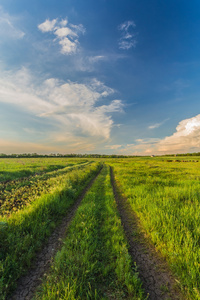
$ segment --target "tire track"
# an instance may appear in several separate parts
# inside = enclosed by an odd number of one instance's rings
[[[57,251],[61,248],[62,244],[62,239],[66,236],[66,232],[75,214],[77,209],[88,190],[89,190],[100,173],[102,169],[102,166],[101,168],[95,177],[92,179],[73,205],[69,209],[66,216],[63,219],[60,225],[57,227],[49,238],[42,251],[37,254],[35,259],[32,264],[31,268],[26,275],[20,278],[17,283],[17,287],[10,299],[13,300],[28,300],[32,299],[37,288],[42,282],[42,279],[45,273],[47,273],[50,267],[52,261]]]
[[[130,248],[129,247],[129,252],[132,258],[133,262],[136,262],[140,278],[143,283],[143,287],[150,300],[183,300],[185,299],[181,294],[178,287],[176,282],[168,268],[166,263],[162,258],[158,256],[153,246],[149,245],[149,243],[139,229],[138,223],[139,224],[137,216],[136,216],[126,198],[122,196],[118,187],[115,181],[112,167],[110,167],[110,171],[111,181],[115,198],[122,223]]]

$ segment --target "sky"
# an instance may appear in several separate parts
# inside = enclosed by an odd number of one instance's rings
[[[157,155],[194,152],[200,152],[200,2],[196,0],[74,0],[0,0],[0,153],[86,153],[133,155]]]

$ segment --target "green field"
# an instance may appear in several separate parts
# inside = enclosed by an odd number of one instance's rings
[[[200,163],[194,158],[191,159],[187,157],[178,159],[166,158],[161,158],[139,159],[112,161],[116,178],[124,195],[127,197],[132,209],[136,212],[143,229],[153,243],[155,247],[166,259],[170,267],[177,278],[184,293],[191,299],[200,299],[200,200]]]
[[[143,294],[141,288],[141,284],[135,271],[131,267],[131,260],[128,251],[128,246],[123,234],[123,230],[117,212],[109,176],[109,169],[106,165],[93,186],[87,194],[78,210],[76,215],[70,227],[69,233],[61,251],[57,253],[51,273],[42,286],[42,290],[37,297],[39,299],[56,299],[57,296],[60,299],[107,299],[117,297],[123,299],[142,299]]]
[[[70,225],[62,247],[55,257],[48,275],[44,277],[42,285],[38,288],[35,294],[35,299],[145,299],[146,295],[142,287],[142,280],[138,276],[137,267],[129,254],[129,242],[126,238],[116,204],[110,179],[110,167],[112,167],[114,175],[119,191],[129,203],[132,211],[136,213],[140,224],[138,230],[144,233],[146,237],[144,243],[152,244],[158,254],[163,257],[172,273],[178,287],[182,292],[184,299],[200,299],[200,163],[197,157],[185,157],[167,157],[103,158],[99,159],[75,158],[46,158],[0,159],[0,299],[8,299],[16,285],[17,279],[27,272],[37,252],[43,248],[48,238],[72,205],[90,181],[104,167],[83,199]]]
[[[4,181],[14,180],[18,179],[37,174],[40,174],[45,173],[64,168],[67,166],[73,166],[74,164],[86,162],[88,160],[84,159],[79,159],[79,161],[76,160],[78,159],[68,158],[69,159],[63,158],[9,158],[0,158],[0,182],[6,182]]]

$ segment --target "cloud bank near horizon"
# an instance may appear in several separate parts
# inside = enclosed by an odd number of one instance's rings
[[[185,153],[196,152],[200,152],[200,113],[197,116],[180,121],[177,127],[175,132],[170,136],[166,136],[165,138],[154,138],[138,139],[132,144],[128,144],[124,146],[121,145],[121,149],[118,151],[122,154],[135,155],[150,155],[154,154],[159,155],[170,154]],[[150,129],[158,127],[155,126]]]

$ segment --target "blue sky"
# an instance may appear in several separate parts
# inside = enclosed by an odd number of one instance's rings
[[[26,152],[49,153],[113,153],[137,155],[195,152],[200,150],[200,14],[200,1],[170,0],[84,0],[37,0],[33,1],[17,0],[0,1],[0,153],[22,153]]]

